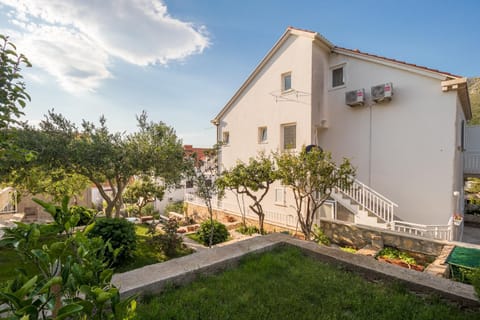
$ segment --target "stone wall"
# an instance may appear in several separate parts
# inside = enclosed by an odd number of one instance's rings
[[[350,246],[359,249],[372,244],[372,238],[377,240],[380,236],[384,245],[397,248],[403,250],[420,253],[428,255],[436,256],[440,254],[446,242],[428,239],[399,233],[393,232],[388,230],[370,227],[366,227],[338,221],[325,220],[321,219],[321,227],[326,236],[330,238],[332,242],[342,246]]]

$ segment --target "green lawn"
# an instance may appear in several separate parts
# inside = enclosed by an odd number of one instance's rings
[[[169,259],[163,252],[157,248],[153,247],[149,240],[151,236],[146,234],[148,227],[145,225],[136,225],[137,243],[137,247],[133,254],[133,258],[125,264],[120,266],[115,269],[115,272],[123,272],[135,269],[146,265],[163,262]],[[0,248],[0,283],[13,278],[16,272],[15,269],[20,268],[25,268],[29,270],[34,270],[34,266],[30,265],[22,265],[20,259],[14,250],[9,248]],[[187,255],[193,251],[186,249],[178,252],[177,256]]]
[[[137,247],[135,251],[131,260],[127,263],[123,265],[116,268],[115,271],[119,273],[124,272],[142,267],[148,265],[162,262],[171,259],[165,255],[164,252],[152,245],[151,241],[150,243],[151,236],[147,234],[148,229],[147,225],[138,224],[134,227],[136,228],[137,242]],[[177,251],[177,257],[192,253],[192,250],[188,249]]]
[[[299,249],[286,248],[257,256],[251,256],[243,260],[239,267],[216,276],[205,277],[189,285],[179,288],[171,288],[161,295],[148,297],[137,307],[139,319],[296,319],[417,319],[480,319],[480,311],[464,310],[434,297],[421,298],[409,292],[400,285],[368,282],[359,276],[303,256]]]

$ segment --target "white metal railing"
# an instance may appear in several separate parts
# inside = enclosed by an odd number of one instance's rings
[[[15,189],[11,187],[8,187],[1,190],[0,191],[0,214],[4,214],[15,213],[17,212],[17,193]]]
[[[464,153],[464,172],[468,174],[480,174],[480,152],[470,152],[468,151]]]
[[[294,228],[297,226],[298,218],[296,214],[292,214],[273,211],[264,211],[265,217],[264,221],[270,224],[279,226],[284,227]],[[241,213],[239,209],[238,204],[228,202],[213,200],[212,203],[212,208],[215,209],[224,211],[237,216],[241,217]],[[205,201],[194,194],[188,193],[185,196],[185,201],[192,203],[197,205],[206,206]],[[258,219],[258,215],[253,212],[247,205],[245,208],[245,217],[254,220]]]
[[[444,240],[452,240],[453,233],[452,232],[452,225],[424,225],[407,222],[401,221],[392,221],[391,226],[392,230],[413,235],[418,236],[435,239]]]
[[[394,218],[394,208],[399,206],[397,204],[387,198],[361,182],[358,180],[353,178],[353,183],[348,187],[337,187],[338,191],[349,198],[354,201],[363,209],[368,211],[388,223],[392,222]]]

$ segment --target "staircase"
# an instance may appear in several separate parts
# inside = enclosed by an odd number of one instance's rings
[[[16,213],[17,207],[16,191],[13,187],[8,187],[1,190],[0,191],[0,214],[5,213]]]
[[[399,206],[392,201],[356,179],[353,179],[353,183],[348,187],[338,187],[331,195],[335,200],[348,210],[354,214],[356,224],[366,225],[385,229],[389,229],[394,219],[394,208]]]

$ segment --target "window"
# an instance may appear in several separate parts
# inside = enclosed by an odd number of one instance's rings
[[[282,91],[287,91],[292,89],[291,73],[284,73],[286,74],[282,74]]]
[[[230,140],[229,136],[229,132],[228,131],[224,131],[226,132],[223,132],[222,137],[223,137],[222,142],[227,145],[229,144]]]
[[[296,125],[294,124],[292,125],[284,125],[283,128],[283,149],[286,150],[291,149],[295,149],[296,147]]]
[[[465,120],[462,120],[461,123],[460,141],[460,151],[465,151]]]
[[[285,205],[285,188],[275,188],[275,204],[280,205]]]
[[[267,127],[259,127],[258,130],[258,143],[266,143],[267,141],[268,136],[267,133]]]
[[[337,87],[342,86],[345,84],[344,73],[344,68],[342,65],[341,67],[335,68],[332,71],[332,86],[333,88]]]
[[[192,180],[187,180],[186,183],[186,188],[193,188],[194,186],[194,184]]]

